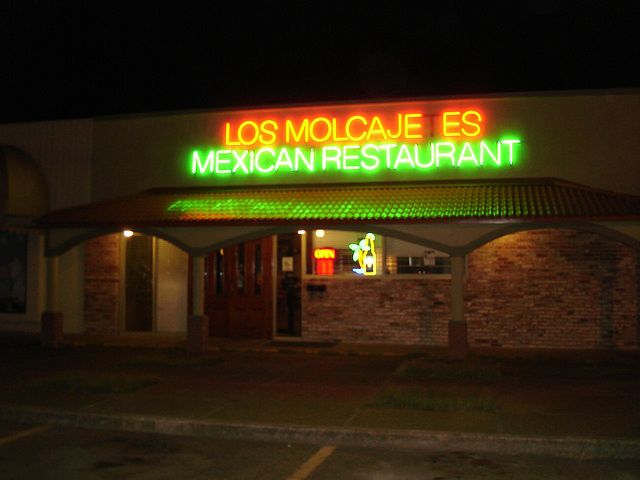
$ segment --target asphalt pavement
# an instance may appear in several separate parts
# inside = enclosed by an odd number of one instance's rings
[[[186,352],[184,338],[174,337],[124,336],[116,338],[65,337],[65,344],[56,348],[42,347],[36,337],[0,334],[0,374],[4,380],[0,396],[0,419],[32,424],[51,423],[64,425],[247,440],[268,440],[329,445],[386,446],[451,451],[540,454],[579,458],[640,458],[640,352],[611,351],[472,350],[469,360],[450,360],[445,349],[410,346],[304,343],[298,341],[212,340],[209,351],[199,354]]]

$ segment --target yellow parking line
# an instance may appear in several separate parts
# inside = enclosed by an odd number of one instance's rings
[[[3,446],[9,443],[11,443],[21,438],[35,434],[47,430],[52,427],[48,425],[43,425],[26,430],[22,431],[10,436],[6,437],[0,439],[0,446]]]
[[[302,480],[306,478],[321,464],[331,455],[336,448],[336,446],[324,446],[314,455],[306,462],[291,476],[286,480]]]

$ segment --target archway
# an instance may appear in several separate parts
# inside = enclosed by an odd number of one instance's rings
[[[468,276],[465,291],[465,314],[469,327],[469,342],[471,346],[558,348],[637,348],[638,340],[640,296],[638,286],[639,270],[638,251],[616,240],[599,233],[567,228],[547,228],[511,233],[493,240],[476,249],[468,255]]]

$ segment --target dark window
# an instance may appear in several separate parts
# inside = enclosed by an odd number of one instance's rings
[[[216,278],[215,280],[216,290],[216,294],[221,295],[225,293],[224,272],[224,249],[220,249],[216,252],[215,273]]]
[[[240,243],[237,248],[237,294],[244,294],[245,276],[245,247],[244,243]]]
[[[153,327],[153,237],[144,235],[134,235],[126,239],[126,276],[125,281],[126,331],[152,331]]]
[[[399,274],[451,274],[450,257],[430,257],[426,256],[418,257],[400,257],[396,257],[398,275]]]
[[[254,262],[254,292],[257,296],[261,293],[262,287],[262,247],[259,243],[255,245]]]
[[[27,235],[5,232],[0,232],[0,313],[26,313],[26,287],[27,265]]]

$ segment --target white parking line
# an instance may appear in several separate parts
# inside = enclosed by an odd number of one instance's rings
[[[26,430],[22,431],[8,437],[0,438],[0,447],[5,445],[13,442],[21,438],[32,435],[42,432],[51,428],[51,425],[44,425],[36,427]]]
[[[306,462],[291,476],[286,479],[289,480],[302,480],[306,478],[320,465],[331,455],[336,448],[336,446],[324,446],[314,455]]]

